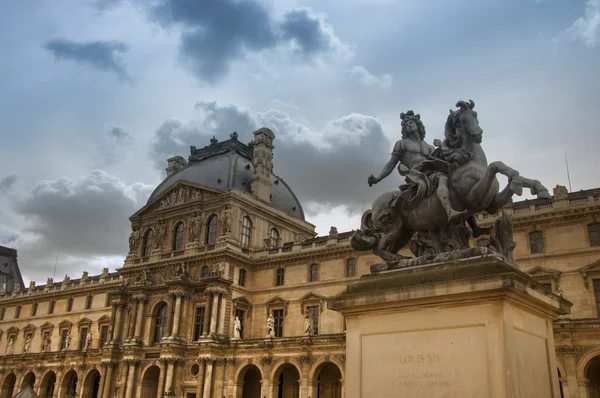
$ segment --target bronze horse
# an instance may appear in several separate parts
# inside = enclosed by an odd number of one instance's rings
[[[458,221],[464,225],[466,219],[473,229],[477,229],[473,217],[475,213],[486,211],[491,214],[496,214],[501,207],[507,204],[514,194],[522,195],[523,187],[530,188],[532,194],[544,199],[551,199],[549,192],[539,181],[520,176],[519,172],[498,161],[488,164],[485,154],[481,146],[483,130],[480,128],[474,102],[459,101],[456,105],[458,110],[451,110],[445,125],[445,139],[442,147],[438,149],[437,156],[450,164],[448,185],[452,207],[458,211],[466,210],[466,214]],[[430,195],[411,208],[406,206],[399,191],[385,192],[373,202],[372,209],[365,212],[361,220],[361,229],[355,233],[352,239],[352,246],[358,250],[371,250],[391,265],[406,257],[396,253],[407,245],[415,233],[442,229],[450,227],[446,211],[436,195]],[[508,177],[508,185],[499,192],[499,182],[495,176],[499,173]]]

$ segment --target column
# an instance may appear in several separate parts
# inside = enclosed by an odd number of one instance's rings
[[[106,367],[106,374],[104,379],[105,379],[103,383],[101,381],[102,389],[102,396],[99,392],[98,396],[102,398],[109,398],[113,395],[111,395],[112,377],[115,364],[111,362],[106,362],[107,366]]]
[[[121,380],[120,384],[119,397],[121,398],[125,398],[126,388],[129,371],[130,365],[128,361],[122,361],[121,363],[123,364],[123,368],[121,372]]]
[[[109,342],[113,341],[115,326],[117,311],[118,305],[115,303],[111,303],[112,308],[111,315],[111,319],[110,332],[108,337],[107,338]]]
[[[173,310],[175,302],[175,296],[174,292],[170,292],[168,293],[169,297],[168,314],[168,318],[166,336],[170,336],[172,333],[173,318],[174,312]]]
[[[142,334],[143,320],[144,304],[146,300],[146,296],[138,296],[137,301],[138,299],[138,304],[137,315],[134,334],[134,340],[139,341],[143,341]]]
[[[213,298],[211,312],[210,333],[211,336],[214,336],[216,333],[217,323],[218,307],[219,299],[219,295],[216,291],[212,293]]]
[[[183,292],[177,292],[176,294],[174,315],[173,328],[172,337],[177,337],[179,333],[180,320],[181,316],[181,307],[183,295],[184,295]]]
[[[214,363],[214,359],[210,358],[205,359],[206,365],[204,383],[203,398],[211,398],[212,380],[212,376]]]
[[[128,398],[133,398],[134,391],[135,389],[135,374],[136,366],[139,361],[137,360],[128,360],[129,365],[129,369],[126,386],[126,393],[125,397]]]
[[[165,385],[165,390],[167,390],[170,388],[174,391],[173,381],[174,369],[176,361],[174,358],[169,358],[167,363],[167,367]]]
[[[126,339],[126,341],[131,341],[132,339],[133,341],[136,322],[138,306],[136,301],[134,298],[132,301],[131,315],[128,327],[128,331]]]
[[[54,387],[53,395],[51,396],[54,398],[58,398],[60,393],[63,391],[59,391],[62,389],[62,380],[64,373],[64,372],[61,364],[61,367],[57,368],[56,377],[56,383]]]
[[[261,397],[272,397],[272,391],[270,391],[271,386],[270,379],[272,359],[271,357],[261,357],[261,363],[263,367],[263,371],[266,376],[262,378],[261,383]]]
[[[123,310],[124,306],[121,302],[117,304],[117,309],[115,317],[113,334],[113,338],[112,341],[118,343],[120,342],[121,336],[121,331],[124,312]]]
[[[165,390],[166,367],[167,358],[160,358],[159,361],[160,372],[158,385],[157,396],[156,398],[163,398]]]
[[[565,368],[566,375],[561,375],[568,380],[567,386],[563,385],[563,389],[568,389],[569,397],[572,398],[580,398],[578,383],[577,378],[577,363],[575,355],[563,355],[563,361]]]
[[[225,292],[224,291],[221,295],[219,307],[218,335],[222,335],[229,334],[225,332],[225,327],[226,305],[227,304],[226,300],[227,296]]]
[[[203,398],[204,375],[205,371],[205,362],[203,358],[202,358],[198,360],[199,366],[199,372],[197,378],[198,378],[197,383],[197,387],[196,398]]]
[[[305,397],[312,396],[312,392],[311,390],[312,386],[309,379],[310,363],[311,358],[307,355],[303,355],[298,358],[298,360],[301,364],[301,372],[300,396]]]
[[[97,397],[99,398],[103,398],[103,394],[105,386],[106,377],[108,364],[106,361],[104,361],[100,363],[100,380],[98,392]]]

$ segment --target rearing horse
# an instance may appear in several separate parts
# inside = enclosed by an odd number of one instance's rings
[[[465,218],[459,221],[463,223],[476,213],[484,211],[494,214],[511,199],[514,194],[521,195],[523,187],[530,188],[531,193],[542,199],[551,199],[549,192],[539,181],[520,176],[519,172],[498,161],[488,164],[481,144],[483,131],[480,127],[474,103],[471,99],[469,102],[459,101],[456,105],[458,110],[451,110],[445,125],[445,139],[438,156],[452,165],[449,175],[449,190],[452,207],[459,211],[466,210]],[[394,263],[406,257],[396,253],[406,246],[415,232],[437,230],[448,227],[449,223],[446,211],[436,195],[430,195],[412,208],[405,206],[401,199],[400,191],[385,192],[375,200],[371,209],[364,213],[361,220],[361,230],[357,231],[352,239],[352,246],[358,250],[371,250],[387,262]],[[499,173],[508,177],[508,185],[499,192],[499,182],[495,176]]]

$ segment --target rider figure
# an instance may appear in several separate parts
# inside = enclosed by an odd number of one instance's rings
[[[390,174],[397,165],[399,174],[406,177],[407,181],[425,185],[427,190],[423,197],[427,197],[434,189],[438,198],[445,209],[450,222],[460,219],[467,211],[457,211],[452,207],[449,195],[447,174],[440,170],[439,163],[429,157],[435,148],[424,141],[425,133],[425,128],[419,114],[415,114],[411,109],[405,114],[401,113],[402,139],[396,142],[390,159],[383,168],[378,178],[370,174],[368,180],[369,186],[376,184]],[[433,142],[438,144],[439,140]]]

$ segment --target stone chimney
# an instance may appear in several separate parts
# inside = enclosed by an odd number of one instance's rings
[[[187,161],[181,156],[175,156],[168,159],[167,158],[168,165],[169,166],[165,169],[167,173],[167,177],[179,171],[184,168],[187,164]]]
[[[254,132],[254,140],[252,143],[252,166],[251,193],[260,199],[270,203],[271,174],[273,167],[272,161],[273,157],[273,141],[275,137],[274,133],[270,130],[266,128],[262,128]]]

